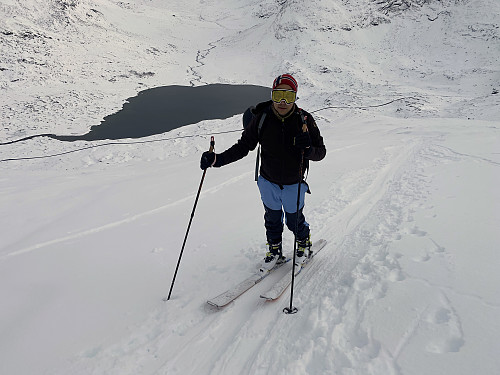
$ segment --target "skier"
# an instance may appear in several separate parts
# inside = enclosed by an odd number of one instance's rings
[[[306,259],[305,251],[310,249],[311,245],[310,229],[303,213],[306,192],[310,193],[309,188],[304,179],[304,171],[308,168],[309,160],[320,161],[326,156],[326,149],[320,132],[312,116],[305,111],[299,109],[296,104],[298,84],[291,74],[282,74],[274,80],[271,93],[272,100],[257,105],[257,113],[244,130],[239,140],[227,150],[218,154],[208,151],[202,154],[200,165],[202,170],[212,167],[221,167],[244,157],[260,143],[262,149],[260,173],[257,181],[265,211],[264,217],[268,249],[261,267],[262,272],[272,269],[282,256],[282,247],[283,217],[287,226],[294,234],[297,241],[296,264],[300,266]],[[299,206],[297,213],[298,185],[299,181],[301,184]],[[260,119],[265,112],[264,121],[259,125]],[[303,127],[303,119],[307,126],[307,132]],[[302,165],[302,176],[298,176]]]

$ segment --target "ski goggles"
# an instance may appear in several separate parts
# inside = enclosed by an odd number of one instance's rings
[[[274,102],[279,103],[284,100],[287,104],[291,104],[295,102],[296,98],[296,92],[291,90],[274,89],[276,90],[272,90],[272,95],[271,95],[273,103]]]

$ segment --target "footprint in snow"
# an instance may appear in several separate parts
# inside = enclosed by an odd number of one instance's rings
[[[465,343],[459,317],[451,307],[447,306],[442,306],[429,311],[424,319],[429,325],[433,332],[434,338],[429,341],[425,348],[428,352],[440,354],[459,352]]]

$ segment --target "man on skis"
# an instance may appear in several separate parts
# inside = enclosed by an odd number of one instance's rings
[[[310,190],[303,176],[309,165],[309,161],[320,161],[326,156],[326,149],[318,127],[310,114],[296,106],[298,83],[290,74],[283,74],[274,79],[271,95],[272,100],[257,105],[256,114],[245,129],[237,143],[222,153],[204,152],[201,158],[200,166],[203,170],[209,167],[221,167],[244,157],[260,143],[261,149],[261,164],[258,185],[265,211],[264,216],[268,249],[261,267],[262,273],[273,268],[282,255],[282,246],[283,218],[288,228],[294,233],[297,242],[296,263],[299,267],[306,258],[306,252],[311,248],[310,229],[303,213],[306,192]],[[301,183],[298,213],[297,208],[298,183]],[[264,121],[259,121],[265,113]],[[303,126],[305,122],[307,131]]]

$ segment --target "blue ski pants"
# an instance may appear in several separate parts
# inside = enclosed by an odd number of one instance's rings
[[[308,185],[303,181],[301,185],[299,201],[299,210],[297,213],[297,204],[298,184],[288,185],[278,185],[267,180],[260,175],[257,181],[265,211],[264,217],[267,239],[269,243],[277,243],[281,241],[284,227],[283,220],[285,217],[285,222],[289,230],[295,234],[297,239],[304,239],[309,237],[309,225],[306,221],[303,213],[303,209],[305,202],[305,194],[308,190]],[[294,232],[297,227],[297,233]]]

